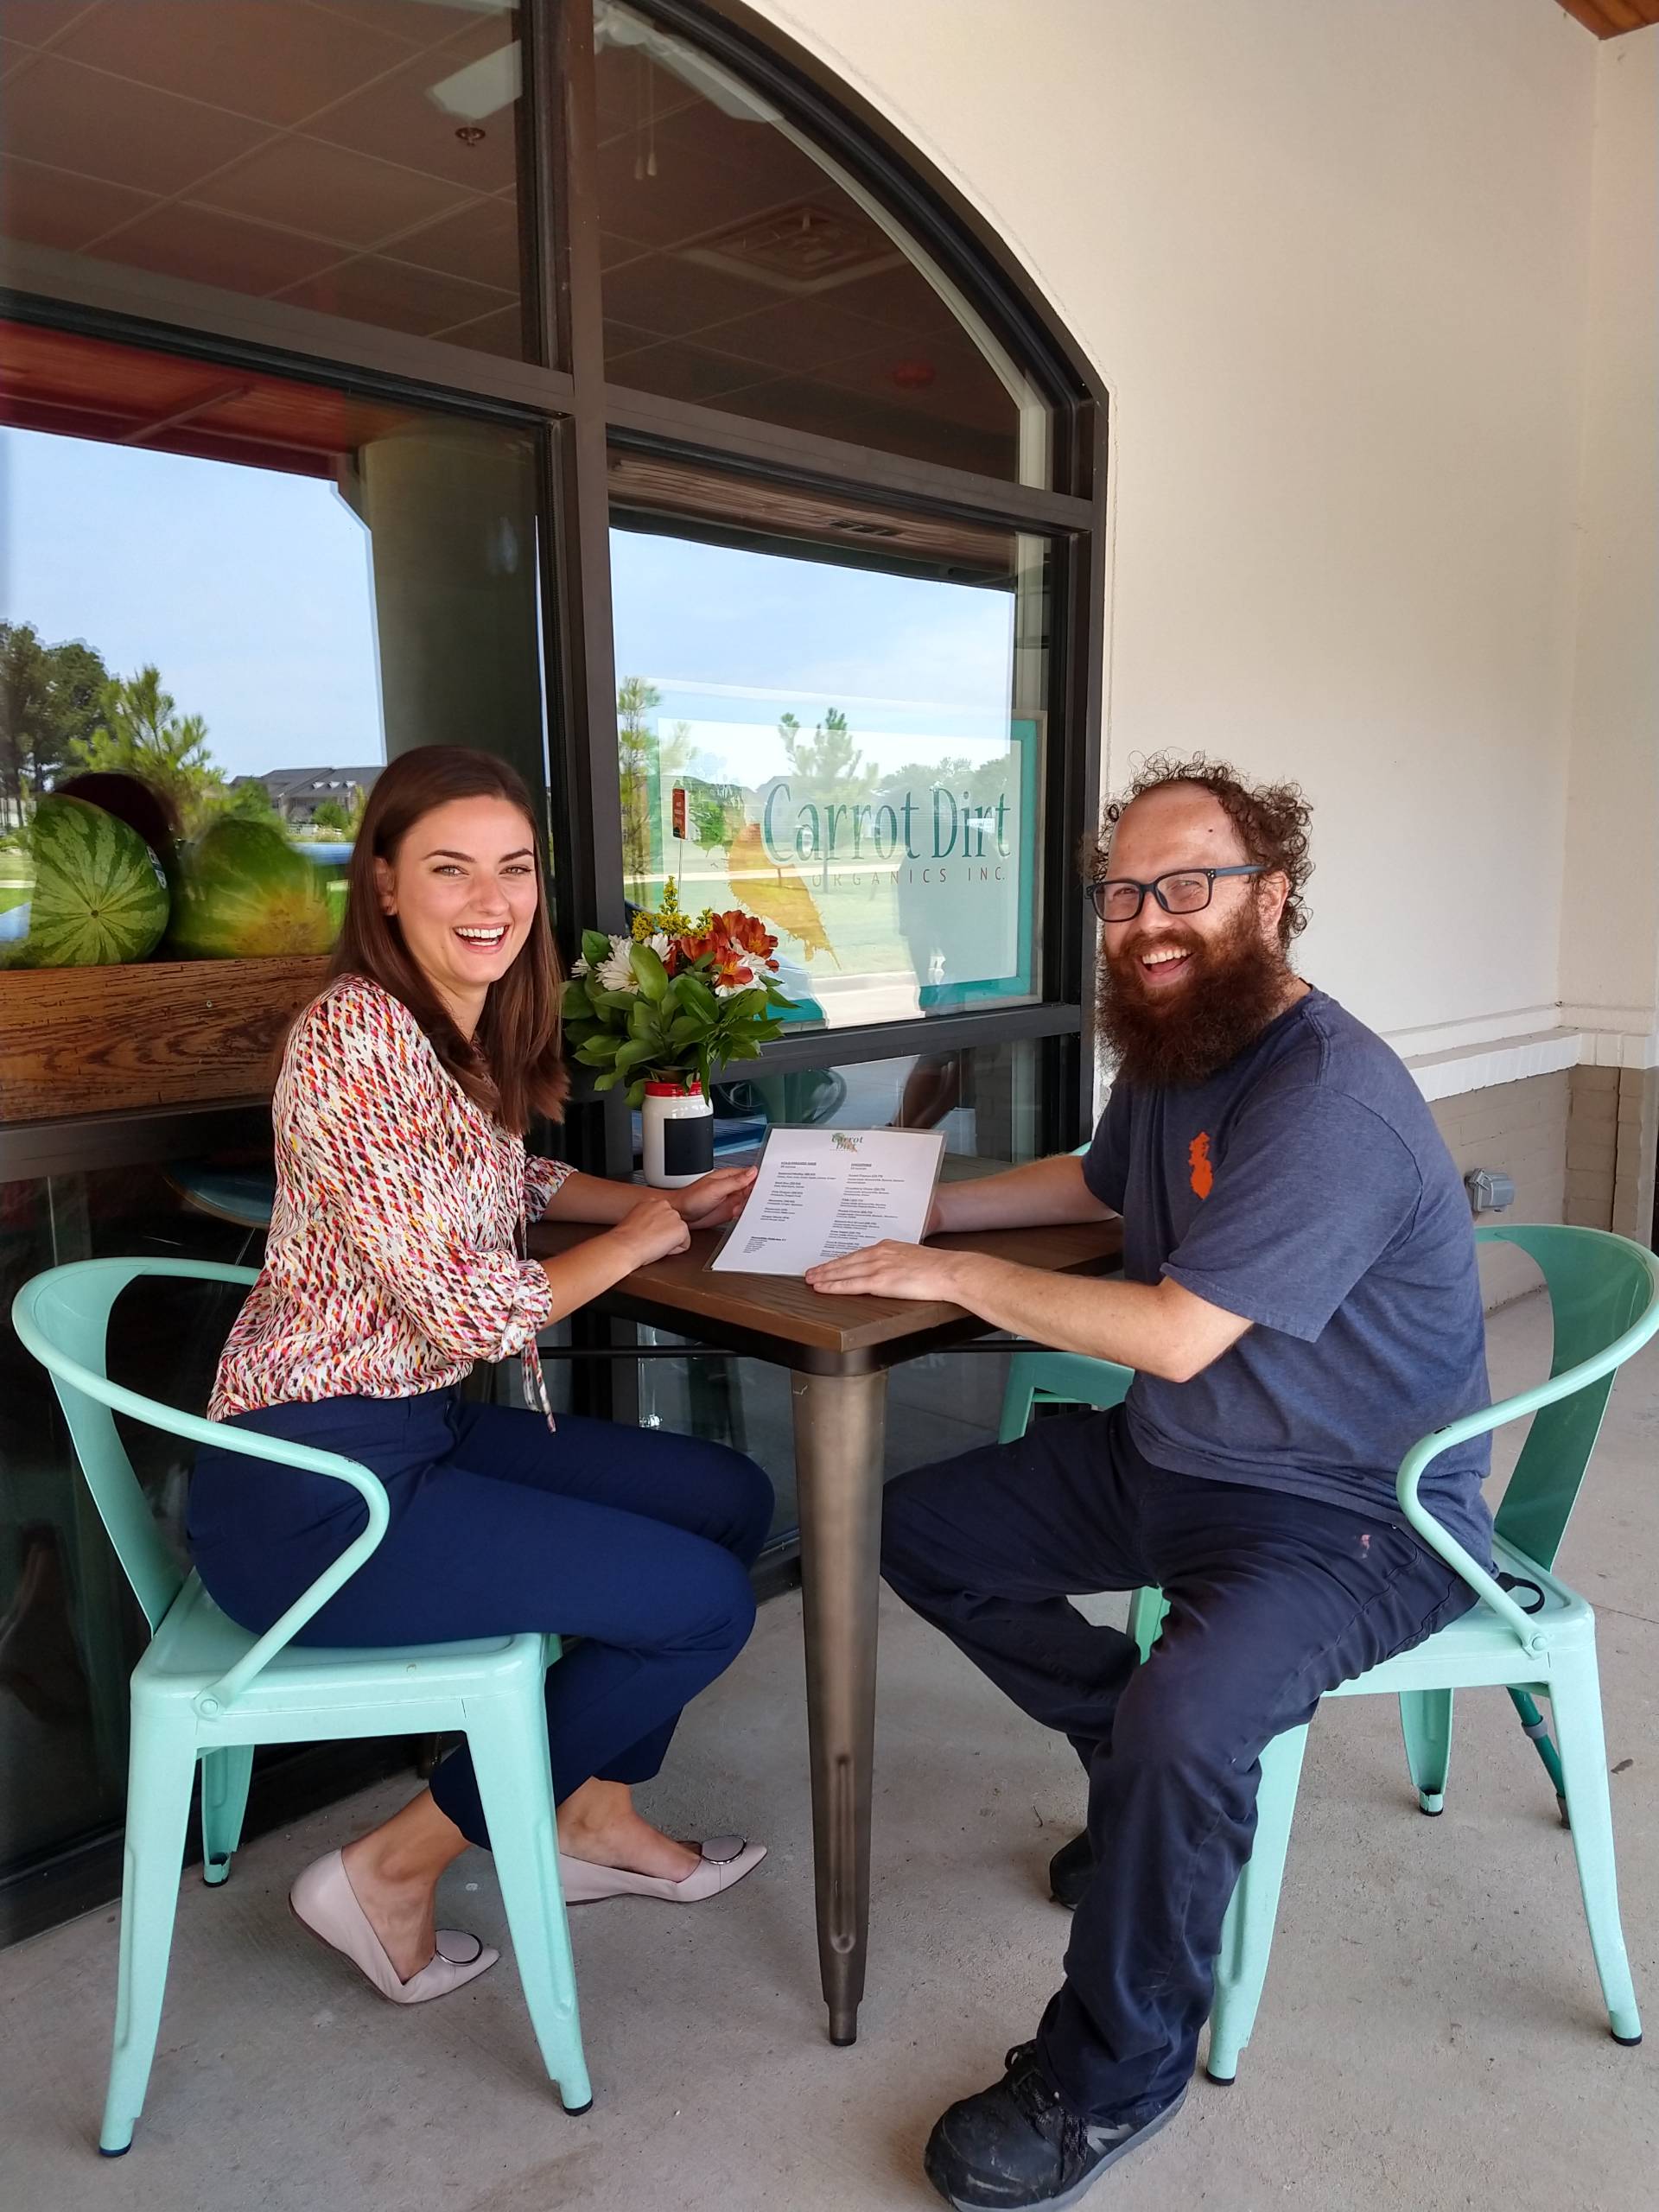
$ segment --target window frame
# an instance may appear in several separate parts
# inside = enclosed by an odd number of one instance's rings
[[[785,1036],[764,1052],[776,1068],[865,1060],[1025,1037],[1061,1039],[1044,1116],[1055,1149],[1074,1142],[1091,1115],[1093,927],[1071,860],[1093,817],[1098,781],[1107,554],[1108,397],[1079,348],[1009,252],[948,181],[828,67],[741,0],[630,0],[637,10],[710,53],[785,110],[912,230],[1043,391],[1052,409],[1052,488],[1028,486],[633,391],[607,381],[603,350],[595,54],[588,0],[518,0],[524,55],[518,204],[531,360],[521,361],[45,248],[0,243],[0,310],[10,317],[529,429],[537,442],[544,665],[544,804],[552,829],[558,932],[567,958],[581,925],[620,927],[623,911],[607,458],[612,442],[791,485],[1042,533],[1051,544],[1044,850],[1038,1003]],[[627,1173],[632,1154],[624,1101],[606,1100],[601,1144],[579,1163],[601,1173]]]

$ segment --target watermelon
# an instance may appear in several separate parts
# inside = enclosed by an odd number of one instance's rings
[[[324,952],[331,947],[339,926],[323,874],[273,825],[226,816],[214,822],[197,841],[181,848],[168,947],[187,957],[240,957]]]
[[[27,905],[10,907],[0,953],[6,964],[41,969],[140,962],[156,946],[167,925],[168,903],[165,876],[156,855],[135,830],[100,808],[73,797],[52,794],[40,799],[26,835]]]

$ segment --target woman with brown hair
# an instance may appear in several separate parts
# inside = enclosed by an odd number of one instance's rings
[[[211,1417],[348,1455],[385,1481],[391,1521],[380,1546],[302,1633],[301,1641],[337,1647],[442,1642],[541,1629],[582,1639],[550,1673],[547,1700],[563,1887],[570,1903],[630,1893],[690,1903],[731,1886],[765,1853],[733,1836],[690,1846],[664,1836],[632,1808],[631,1788],[658,1772],[682,1707],[731,1663],[753,1624],[748,1574],[771,1520],[771,1485],[744,1455],[696,1440],[564,1415],[555,1427],[535,1351],[538,1332],[741,1205],[750,1173],[721,1171],[675,1192],[649,1193],[526,1155],[523,1135],[534,1112],[557,1117],[567,1086],[559,1042],[559,981],[531,797],[511,767],[486,753],[432,747],[399,756],[378,778],[354,845],[343,930],[326,986],[292,1027],[273,1097],[277,1191],[264,1265],[226,1344]],[[476,1783],[464,1747],[440,1765],[429,1789],[389,1821],[304,1870],[289,1895],[298,1917],[400,2004],[444,1994],[484,1971],[498,1954],[434,1923],[437,1878],[468,1843],[488,1844]],[[263,1632],[360,1531],[366,1509],[343,1484],[204,1447],[192,1481],[188,1531],[198,1571],[213,1599],[245,1629]],[[457,1388],[474,1362],[521,1357],[529,1411],[461,1401]],[[554,1260],[529,1260],[524,1231],[538,1217],[605,1224],[607,1231]]]

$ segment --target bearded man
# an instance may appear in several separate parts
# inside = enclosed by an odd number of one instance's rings
[[[926,2146],[927,2174],[959,2210],[1066,2206],[1176,2112],[1191,2078],[1226,1907],[1253,1839],[1262,1751],[1275,1735],[1308,1721],[1324,1692],[1426,1637],[1472,1603],[1470,1590],[1410,1530],[1395,1502],[1397,1464],[1418,1437],[1489,1402],[1482,1307],[1469,1208],[1455,1169],[1410,1075],[1388,1046],[1289,966],[1308,869],[1307,807],[1294,787],[1251,788],[1229,766],[1155,760],[1109,816],[1087,873],[1102,931],[1099,1021],[1117,1077],[1089,1151],[941,1188],[931,1228],[967,1230],[1122,1216],[1122,1279],[1077,1280],[971,1255],[887,1243],[811,1271],[818,1290],[952,1300],[1017,1336],[1132,1367],[1135,1378],[1121,1408],[1039,1420],[1023,1439],[909,1473],[887,1488],[882,1569],[890,1585],[1033,1718],[1068,1736],[1088,1773],[1087,1827],[1051,1861],[1052,1894],[1075,1913],[1061,1987],[996,2084],[949,2107]],[[1422,1499],[1479,1562],[1491,1559],[1484,1438],[1433,1463]],[[1145,1666],[1125,1635],[1084,1621],[1071,1595],[1158,1586],[1171,1610]]]

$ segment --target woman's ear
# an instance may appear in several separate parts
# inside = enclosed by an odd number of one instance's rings
[[[395,915],[397,909],[393,874],[388,861],[378,855],[373,862],[377,891],[383,912],[388,916]]]

